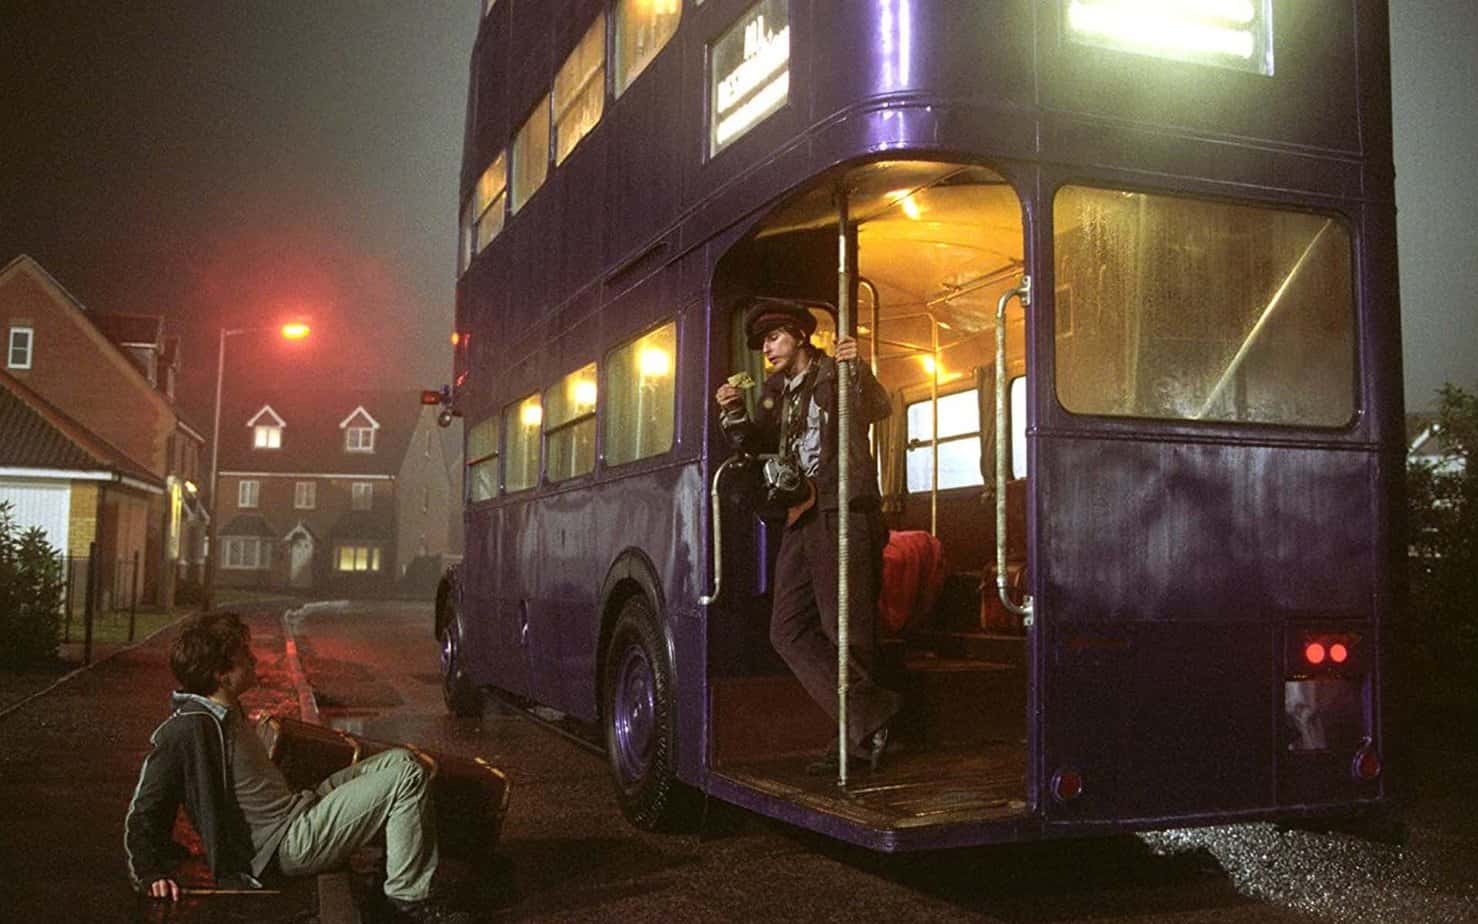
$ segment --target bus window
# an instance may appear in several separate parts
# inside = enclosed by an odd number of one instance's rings
[[[463,242],[461,268],[464,272],[475,255],[481,252],[502,229],[504,223],[507,173],[505,152],[500,152],[493,162],[480,177],[468,202],[463,220],[462,235]]]
[[[516,135],[512,151],[513,169],[511,210],[516,214],[544,182],[548,172],[550,121],[550,97],[546,94],[535,107]]]
[[[544,418],[548,460],[547,475],[549,481],[554,482],[586,474],[593,470],[595,461],[595,416],[597,393],[597,368],[594,362],[566,376],[544,393]]]
[[[1064,186],[1054,200],[1056,289],[1071,292],[1072,335],[1057,331],[1057,397],[1068,411],[1086,414],[1335,427],[1346,424],[1354,414],[1355,358],[1350,236],[1339,220],[1316,214],[1114,190]]]
[[[959,487],[982,485],[979,392],[973,389],[940,396],[938,401],[939,437],[939,489],[944,490]],[[906,487],[909,493],[928,492],[931,487],[933,476],[933,401],[926,399],[907,405]]]
[[[542,412],[540,396],[536,393],[522,400],[509,405],[503,410],[503,430],[507,439],[505,477],[505,490],[510,493],[531,488],[537,485],[539,477]]]
[[[499,432],[499,417],[495,415],[476,424],[468,431],[467,446],[469,500],[474,503],[492,498],[497,495],[497,483]]]
[[[605,364],[606,397],[603,430],[603,456],[606,465],[618,465],[666,452],[672,446],[674,434],[676,323],[669,322],[656,330],[607,353]]]
[[[590,132],[601,118],[605,92],[605,42],[606,20],[603,10],[556,74],[553,91],[553,103],[556,142],[554,163],[561,164],[584,136]]]
[[[680,23],[682,0],[618,0],[615,16],[615,42],[614,46],[616,75],[615,95],[619,97],[651,62],[675,33]]]

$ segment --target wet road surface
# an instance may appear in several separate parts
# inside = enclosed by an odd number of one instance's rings
[[[765,921],[1238,922],[1478,922],[1478,818],[1468,783],[1478,764],[1472,733],[1430,731],[1405,758],[1413,795],[1401,808],[1407,839],[1399,846],[1339,833],[1313,833],[1261,824],[887,857],[853,849],[721,804],[711,802],[700,834],[662,835],[637,832],[619,814],[604,758],[491,703],[481,719],[454,719],[443,712],[429,605],[379,602],[312,610],[295,619],[299,649],[326,721],[368,736],[487,758],[511,778],[512,802],[500,845],[501,863],[467,892],[466,900],[486,921]]]

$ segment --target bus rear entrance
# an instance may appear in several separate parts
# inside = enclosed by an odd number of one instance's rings
[[[895,850],[1317,812],[1379,798],[1372,602],[1375,543],[1361,528],[1375,517],[1374,458],[1338,436],[1354,411],[1353,314],[1349,235],[1337,217],[1063,183],[1032,237],[1018,190],[1037,187],[1036,168],[901,159],[868,163],[826,176],[778,207],[724,253],[712,278],[712,356],[725,369],[765,373],[726,306],[753,294],[838,302],[838,252],[855,254],[855,333],[893,408],[871,435],[890,536],[876,639],[854,640],[854,649],[907,704],[891,728],[899,745],[876,772],[856,771],[843,789],[810,766],[837,730],[776,657],[767,637],[769,598],[782,525],[757,518],[737,487],[720,482],[715,555],[723,590],[708,611],[710,793],[874,849]],[[819,309],[817,344],[831,352],[837,319]],[[1034,266],[1028,240],[1051,240],[1051,264]],[[848,227],[837,222],[837,190],[847,195]]]

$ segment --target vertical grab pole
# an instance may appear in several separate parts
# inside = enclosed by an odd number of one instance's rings
[[[851,364],[838,362],[837,420],[838,424],[838,544],[837,645],[838,749],[838,786],[845,789],[848,779],[848,665],[850,641],[849,634],[849,538],[850,515],[849,502],[852,372]],[[852,332],[852,299],[854,270],[849,242],[849,215],[846,189],[839,185],[836,192],[836,205],[838,217],[838,340]]]
[[[995,323],[995,359],[996,501],[996,582],[999,599],[1007,611],[1022,617],[1024,627],[1031,628],[1033,621],[1033,604],[1030,596],[1025,597],[1023,606],[1018,606],[1010,599],[1006,569],[1007,535],[1007,514],[1006,487],[1008,478],[1006,362],[1006,306],[1013,297],[1018,298],[1025,310],[1031,303],[1031,276],[1024,276],[1020,284],[1004,293],[998,300]]]

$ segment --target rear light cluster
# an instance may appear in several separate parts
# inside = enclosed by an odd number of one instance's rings
[[[1381,759],[1373,744],[1367,741],[1356,754],[1351,766],[1351,774],[1357,782],[1367,783],[1372,782],[1380,776],[1382,769]]]
[[[1065,804],[1078,798],[1083,792],[1084,782],[1080,773],[1074,769],[1065,767],[1056,771],[1051,780],[1050,787],[1052,796],[1057,802]]]
[[[1306,631],[1289,638],[1289,678],[1313,677],[1325,674],[1356,676],[1366,673],[1370,667],[1363,636],[1357,633]]]
[[[1315,641],[1307,644],[1304,650],[1305,658],[1308,663],[1315,666],[1324,663],[1326,659],[1333,664],[1344,664],[1349,658],[1349,648],[1341,642],[1333,642],[1326,647],[1322,642]]]

